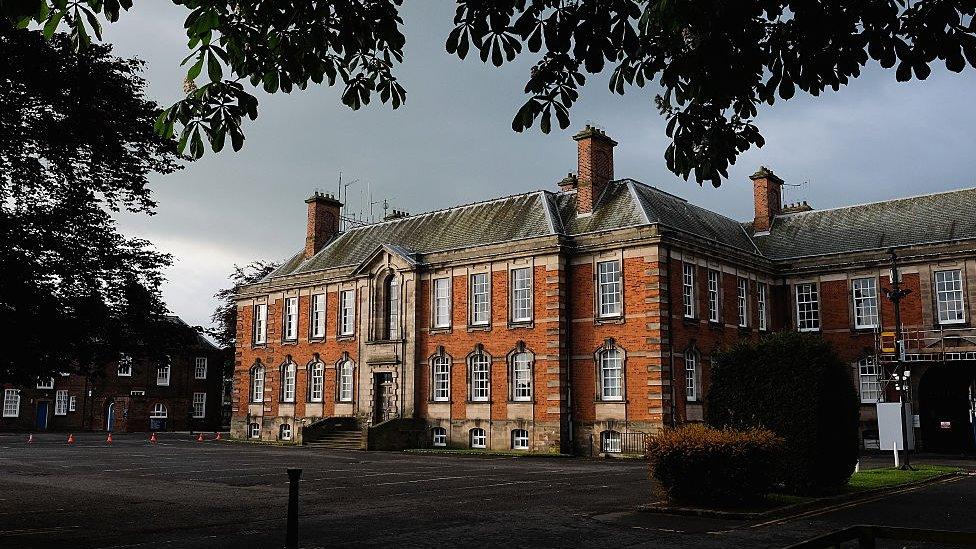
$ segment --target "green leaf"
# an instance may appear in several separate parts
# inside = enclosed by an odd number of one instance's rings
[[[53,36],[61,22],[65,12],[63,11],[58,11],[58,12],[51,14],[47,20],[43,28],[43,34],[49,41]]]
[[[208,74],[211,82],[218,82],[222,80],[223,73],[220,63],[215,54],[211,51],[208,56]]]
[[[187,74],[187,78],[193,82],[199,75],[201,71],[204,60],[204,54],[205,53],[201,52],[199,57],[194,65],[188,70]]]

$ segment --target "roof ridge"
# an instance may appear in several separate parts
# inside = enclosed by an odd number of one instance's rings
[[[968,191],[976,191],[976,187],[963,187],[965,188],[954,189],[901,197],[842,206],[804,211],[781,213],[775,216],[775,218],[791,216],[796,216],[848,209],[909,200],[963,192]]]

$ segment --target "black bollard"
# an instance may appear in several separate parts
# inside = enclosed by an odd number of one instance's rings
[[[298,549],[298,505],[299,483],[303,469],[296,469],[288,468],[287,472],[289,479],[289,493],[287,523],[286,544],[286,549]]]

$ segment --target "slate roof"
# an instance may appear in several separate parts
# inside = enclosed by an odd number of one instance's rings
[[[753,237],[761,253],[770,259],[781,260],[813,256],[881,249],[897,246],[915,245],[976,238],[976,187],[926,195],[825,210],[817,210],[776,216],[767,235],[758,234]]]

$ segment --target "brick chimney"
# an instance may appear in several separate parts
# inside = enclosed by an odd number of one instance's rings
[[[394,209],[391,213],[386,214],[384,217],[384,221],[388,221],[393,220],[405,218],[410,215],[406,211],[402,211]]]
[[[317,253],[333,238],[339,233],[340,210],[343,205],[334,196],[316,191],[305,201],[308,205],[307,231],[304,257],[308,259]]]
[[[577,203],[577,214],[588,214],[592,212],[596,201],[607,184],[614,178],[613,161],[613,148],[618,144],[601,130],[588,125],[572,138],[578,142]]]
[[[578,180],[576,175],[570,172],[567,176],[558,183],[561,191],[564,192],[571,191],[576,189],[578,185]]]
[[[750,176],[754,187],[754,232],[768,232],[775,216],[781,213],[782,209],[781,198],[781,191],[783,180],[777,176],[765,166],[761,166],[757,172]]]

